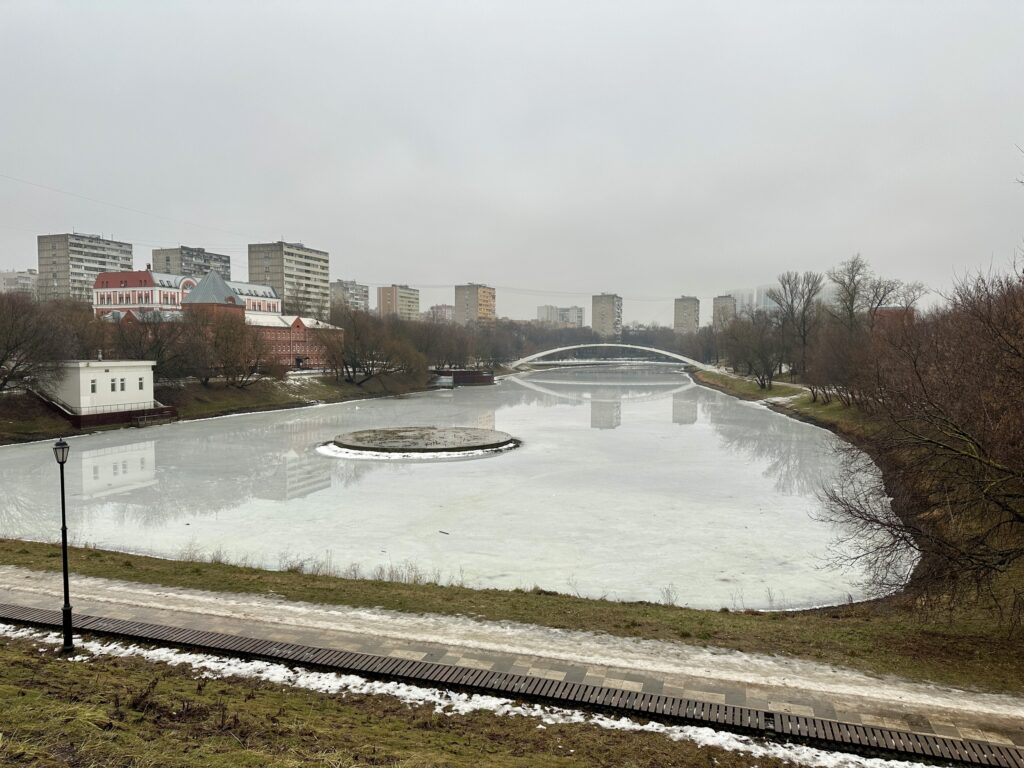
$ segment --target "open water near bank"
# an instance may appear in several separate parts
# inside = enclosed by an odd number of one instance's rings
[[[73,438],[67,472],[69,532],[73,542],[170,558],[199,553],[274,569],[299,561],[326,563],[341,571],[355,562],[367,576],[379,565],[416,568],[477,587],[533,587],[610,599],[663,601],[703,608],[796,608],[860,599],[859,574],[830,568],[826,561],[838,531],[814,518],[819,487],[839,466],[833,434],[695,384],[679,367],[650,365],[537,371],[504,379],[497,385],[116,431]],[[476,460],[425,463],[332,458],[318,453],[316,447],[344,431],[397,426],[467,426],[506,431],[524,441],[516,451]],[[59,485],[49,443],[0,447],[0,536],[50,541],[59,536]]]

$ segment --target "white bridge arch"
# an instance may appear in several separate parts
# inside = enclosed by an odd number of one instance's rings
[[[509,367],[513,369],[547,356],[564,352],[581,349],[604,348],[612,348],[636,350],[653,353],[675,359],[703,370],[711,370],[711,367],[676,353],[656,348],[636,345],[616,343],[591,343],[560,347],[529,355],[514,362]]]

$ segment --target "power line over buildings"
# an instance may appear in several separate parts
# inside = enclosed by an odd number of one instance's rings
[[[332,307],[344,307],[354,310],[369,312],[369,287],[352,280],[336,280],[330,283],[330,298]]]
[[[727,326],[737,315],[736,306],[736,299],[731,295],[721,295],[713,298],[712,326],[714,330],[719,330]]]
[[[400,318],[406,320],[419,320],[419,291],[406,285],[393,284],[386,287],[377,287],[377,309],[380,316],[396,315]]]
[[[91,303],[96,276],[104,272],[132,271],[133,267],[133,246],[129,243],[105,239],[96,235],[67,233],[37,236],[38,264],[37,291],[40,300],[69,299]]]
[[[622,298],[616,294],[603,293],[592,296],[592,329],[603,338],[612,338],[617,339],[621,337],[622,325]]]
[[[683,296],[674,300],[674,318],[673,329],[678,334],[695,334],[699,327],[699,299],[692,296]]]
[[[455,322],[462,325],[471,323],[490,322],[495,321],[495,289],[486,285],[470,283],[470,284],[455,286],[454,314]]]
[[[211,271],[215,271],[226,281],[231,280],[231,263],[229,255],[210,252],[204,248],[187,246],[180,246],[173,248],[164,248],[152,249],[152,266],[154,270],[166,273],[200,278]]]
[[[286,312],[322,319],[328,315],[330,304],[329,275],[329,252],[309,248],[300,243],[277,242],[248,245],[248,268],[249,282],[273,287],[283,303]]]
[[[552,305],[537,306],[537,320],[543,323],[557,327],[570,328],[582,328],[585,324],[585,309],[579,306],[559,307]]]

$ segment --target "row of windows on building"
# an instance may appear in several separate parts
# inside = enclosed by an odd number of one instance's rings
[[[122,391],[126,391],[126,378],[110,378],[110,391],[113,392]],[[97,393],[97,379],[90,379],[90,393],[94,394]],[[138,377],[138,388],[140,391],[144,390],[144,377]]]

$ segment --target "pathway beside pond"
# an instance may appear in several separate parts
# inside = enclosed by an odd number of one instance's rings
[[[772,657],[661,641],[641,640],[518,624],[480,621],[468,618],[318,605],[243,594],[217,593],[74,576],[71,599],[76,613],[216,632],[261,639],[541,677],[773,711],[942,736],[1024,746],[1024,697],[972,692],[897,679],[874,677],[859,672],[789,657]],[[61,574],[0,565],[0,603],[55,610],[61,603]]]

